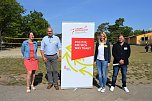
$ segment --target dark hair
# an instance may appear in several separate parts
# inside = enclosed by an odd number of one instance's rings
[[[31,32],[32,33],[34,34],[34,32],[30,31],[28,32],[29,36]]]
[[[118,38],[121,36],[125,37],[124,36],[122,33],[118,35]]]

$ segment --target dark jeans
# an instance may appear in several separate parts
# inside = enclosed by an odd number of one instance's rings
[[[45,58],[46,57],[48,61],[46,62],[45,62],[47,73],[48,81],[51,85],[52,84],[56,85],[58,81],[58,56],[57,55],[51,56],[46,56],[45,54]]]
[[[113,73],[112,82],[112,86],[116,87],[115,86],[115,82],[116,84],[117,77],[119,70],[120,69],[121,69],[122,79],[122,87],[126,87],[126,79],[127,69],[127,65],[122,65],[120,66],[119,64],[118,66],[114,66],[113,69]]]

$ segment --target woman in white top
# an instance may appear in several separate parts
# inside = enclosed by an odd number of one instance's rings
[[[98,69],[99,80],[100,86],[98,90],[98,91],[103,92],[105,92],[105,90],[107,79],[107,68],[109,65],[111,57],[110,46],[109,42],[107,41],[107,37],[105,33],[103,31],[102,33],[101,31],[99,40],[96,44],[96,46],[94,60],[94,64],[96,64]]]

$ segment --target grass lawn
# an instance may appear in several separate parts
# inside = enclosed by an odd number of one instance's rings
[[[128,83],[133,84],[151,84],[152,82],[152,53],[145,53],[144,47],[142,46],[133,46],[135,45],[131,46],[131,52],[130,63],[128,67],[128,76],[127,74],[128,79]],[[26,71],[23,65],[23,59],[21,58],[0,58],[0,84],[15,85],[25,85],[26,83],[25,79],[26,75]],[[39,58],[39,69],[36,74],[37,74],[36,77],[39,83],[47,83],[47,81],[45,77],[46,73],[46,68],[42,59],[43,58]],[[108,69],[108,78],[111,80],[113,70],[112,69],[112,62],[110,66]],[[117,83],[121,85],[121,75],[120,73],[118,77],[118,81]],[[95,78],[97,74],[97,70],[95,67],[94,69],[94,76]],[[60,68],[60,63],[59,65],[59,70]]]

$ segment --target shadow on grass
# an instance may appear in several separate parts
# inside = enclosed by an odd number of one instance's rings
[[[99,88],[99,84],[97,83],[96,78],[93,78],[93,85],[97,87],[98,88]]]
[[[58,74],[58,84],[60,87],[61,83],[61,69]],[[45,76],[45,78],[48,82],[48,77],[46,73]],[[52,74],[53,76],[53,71]]]
[[[139,52],[142,53],[148,53],[146,52]]]
[[[36,86],[40,84],[41,82],[42,84],[43,73],[37,73],[39,74],[35,75],[34,85]]]

